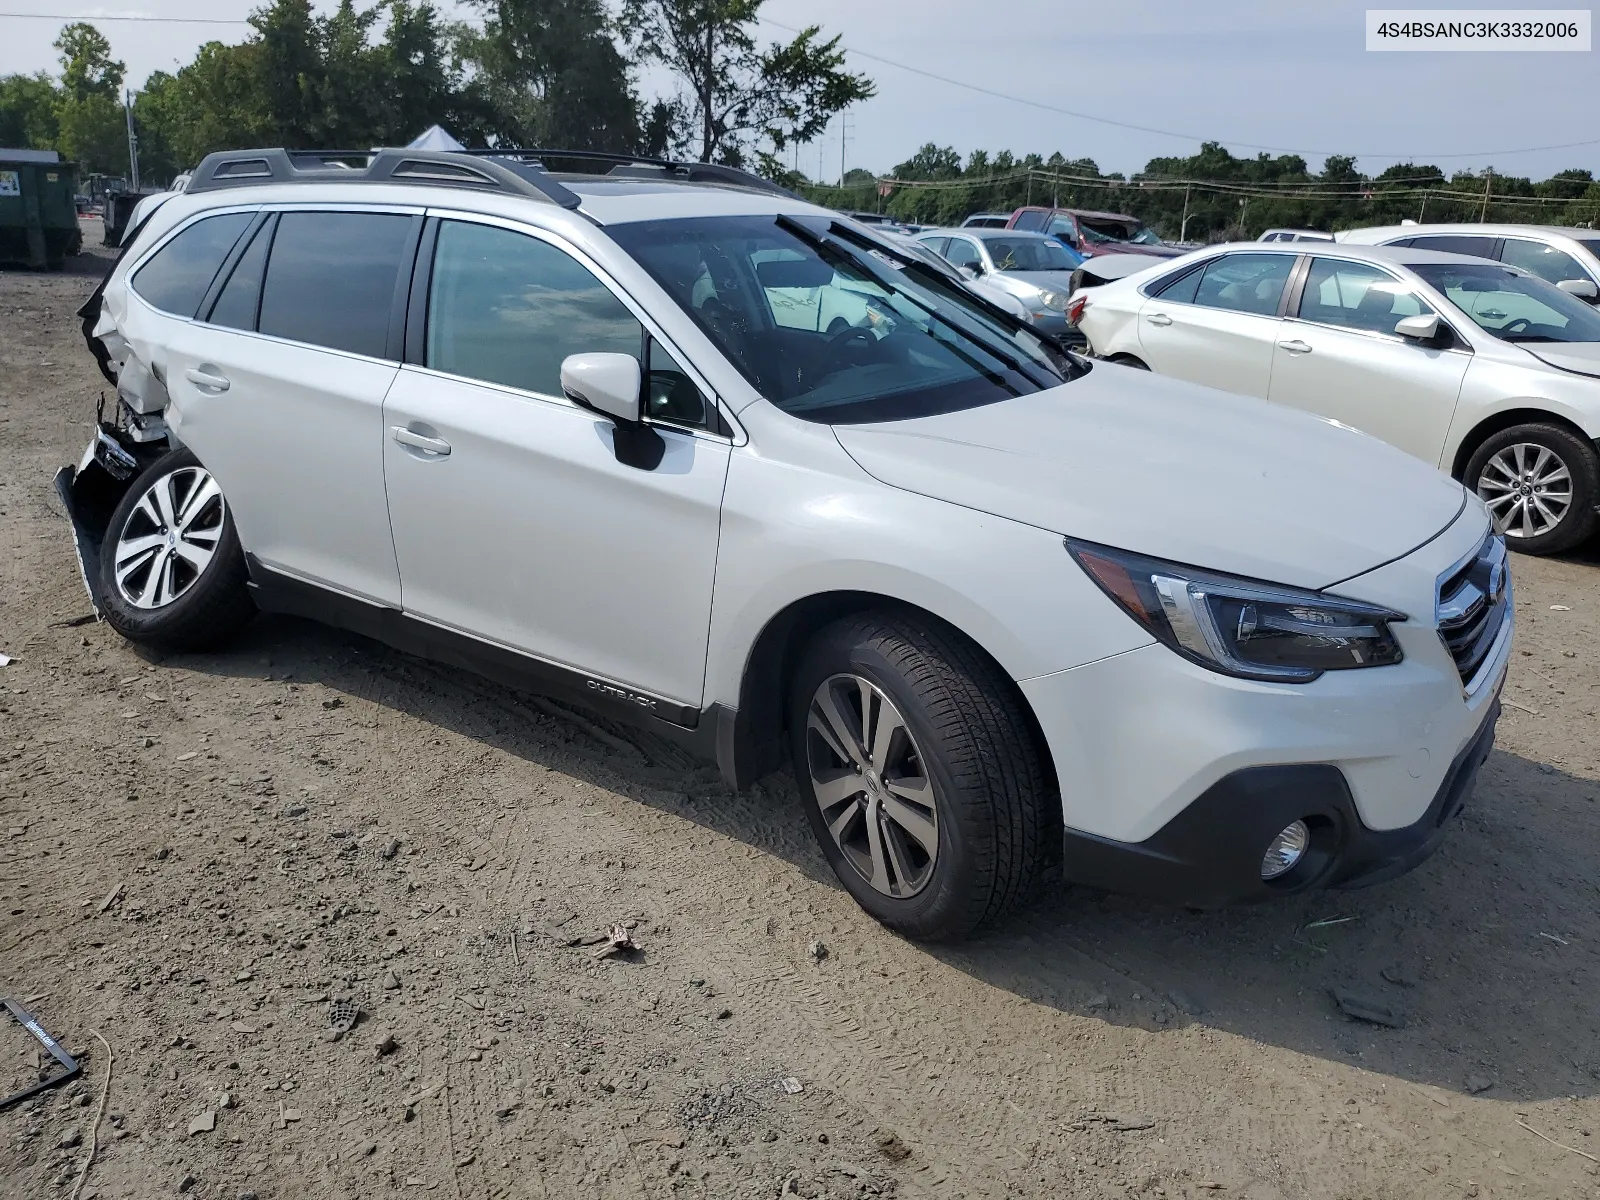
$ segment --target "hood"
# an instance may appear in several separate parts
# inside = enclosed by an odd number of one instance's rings
[[[1039,289],[1049,289],[1067,295],[1071,290],[1072,269],[1062,270],[1019,271],[1005,271],[995,273],[999,280],[1027,285],[1028,290]]]
[[[1566,343],[1514,343],[1521,348],[1547,364],[1567,371],[1600,378],[1600,342],[1571,342]]]
[[[1072,536],[1200,567],[1309,588],[1323,588],[1400,557],[1436,536],[1457,517],[1466,501],[1465,489],[1426,463],[1347,427],[1290,409],[1109,364],[1099,364],[1083,379],[1046,391],[964,411],[907,421],[834,427],[839,442],[864,470],[885,484]]]
[[[1152,245],[1128,242],[1102,244],[1092,244],[1081,251],[1091,258],[1114,254],[1132,254],[1160,258],[1177,257],[1190,251],[1163,245]]]

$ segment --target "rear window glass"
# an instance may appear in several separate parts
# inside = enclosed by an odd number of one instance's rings
[[[187,227],[169,241],[148,261],[135,272],[130,282],[134,291],[157,309],[183,317],[194,316],[218,271],[236,242],[255,217],[253,213],[228,213],[202,219]]]
[[[291,212],[281,215],[266,272],[260,310],[259,332],[288,339],[380,358],[387,355],[387,337],[397,278],[414,219],[407,215],[343,212]]]

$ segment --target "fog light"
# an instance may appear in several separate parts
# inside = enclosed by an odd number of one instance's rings
[[[1261,864],[1261,875],[1264,881],[1280,877],[1295,867],[1303,857],[1309,844],[1310,831],[1304,820],[1296,820],[1280,832],[1269,845]]]

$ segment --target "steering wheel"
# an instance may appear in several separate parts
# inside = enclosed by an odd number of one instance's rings
[[[827,345],[828,352],[844,354],[852,342],[860,342],[865,350],[875,347],[877,339],[870,329],[864,327],[848,326],[828,338]]]
[[[1527,329],[1532,322],[1526,318],[1519,318],[1503,326],[1498,332],[1501,334],[1514,334],[1519,333]]]

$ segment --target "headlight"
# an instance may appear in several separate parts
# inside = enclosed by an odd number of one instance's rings
[[[1040,289],[1036,303],[1045,308],[1059,312],[1065,312],[1068,300],[1067,295],[1046,289]]]
[[[1324,671],[1390,665],[1404,657],[1388,623],[1407,619],[1402,614],[1353,600],[1204,571],[1068,538],[1067,550],[1107,595],[1153,636],[1183,656],[1209,669],[1242,678],[1297,683],[1313,681]]]

